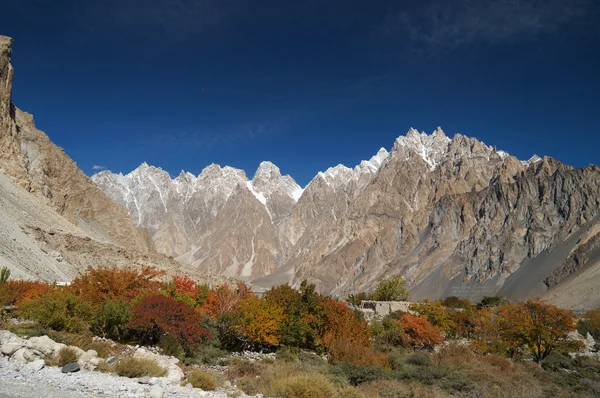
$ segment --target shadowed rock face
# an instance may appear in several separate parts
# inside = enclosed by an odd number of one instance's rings
[[[15,275],[21,272],[23,277],[39,277],[50,281],[52,275],[38,269],[44,256],[36,251],[35,247],[46,235],[58,241],[49,243],[45,250],[61,250],[65,265],[64,270],[60,269],[62,265],[52,261],[41,265],[51,264],[56,267],[55,274],[72,277],[78,271],[90,266],[133,263],[132,259],[139,258],[147,264],[155,264],[165,259],[162,255],[155,258],[157,254],[146,230],[138,229],[124,209],[115,203],[91,181],[59,147],[53,144],[45,134],[36,128],[31,115],[18,109],[11,103],[13,70],[10,63],[12,39],[0,35],[0,172],[10,177],[14,183],[25,190],[9,188],[9,182],[3,180],[4,192],[14,192],[10,195],[33,195],[39,203],[34,206],[36,216],[26,223],[20,218],[7,213],[4,217],[10,217],[13,225],[20,225],[22,230],[35,230],[35,234],[28,233],[34,240],[26,245],[35,255],[29,256],[27,269],[16,269],[25,263],[20,262],[21,257],[11,257],[10,264],[14,265]],[[46,234],[51,228],[58,228],[59,219],[67,220],[75,227],[52,231],[51,235]],[[85,245],[89,248],[88,259],[78,258],[73,254],[87,250]],[[22,204],[6,197],[6,203],[13,203],[10,208],[17,209]],[[41,223],[41,217],[49,220],[58,217],[55,221]],[[0,220],[6,229],[9,220]],[[60,242],[54,237],[65,234]],[[44,215],[53,210],[57,215]],[[173,261],[164,263],[176,266]],[[19,201],[25,203],[28,199],[23,198]],[[102,253],[111,253],[105,258]]]

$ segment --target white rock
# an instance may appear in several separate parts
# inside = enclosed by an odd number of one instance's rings
[[[39,371],[45,367],[45,364],[43,359],[39,359],[30,363],[25,366],[26,369],[32,372],[36,372]]]
[[[31,349],[35,350],[39,352],[45,356],[49,356],[53,354],[55,350],[56,342],[51,339],[47,336],[42,336],[38,337],[32,337],[27,341],[26,346]]]
[[[164,394],[164,390],[159,386],[153,386],[148,394],[148,397],[151,398],[163,398]]]
[[[22,345],[14,343],[6,343],[0,347],[0,351],[3,355],[10,356],[11,356],[22,347]]]

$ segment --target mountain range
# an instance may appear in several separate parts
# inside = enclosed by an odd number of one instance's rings
[[[35,127],[33,117],[12,104],[11,39],[0,35],[0,267],[8,266],[16,278],[68,281],[82,270],[103,265],[130,266],[155,265],[173,273],[186,273],[199,280],[241,279],[263,288],[283,283],[298,286],[304,279],[315,284],[320,292],[340,297],[373,288],[381,279],[397,274],[405,277],[414,299],[437,298],[453,295],[474,299],[496,294],[518,298],[541,296],[562,307],[582,310],[600,306],[600,169],[596,166],[576,169],[549,157],[521,160],[476,139],[457,134],[450,138],[439,128],[430,135],[411,129],[396,140],[390,150],[383,149],[353,168],[338,165],[318,174],[303,188],[271,162],[262,162],[250,180],[243,170],[212,164],[196,176],[182,171],[177,177],[145,163],[126,175],[104,171],[88,178],[61,148]]]
[[[542,295],[558,301],[568,296],[566,305],[579,306],[600,298],[590,290],[562,292],[562,286],[583,272],[595,272],[600,228],[598,224],[600,171],[595,165],[577,170],[548,157],[523,161],[476,139],[457,134],[451,139],[439,128],[430,135],[413,129],[397,139],[389,152],[383,148],[368,161],[363,161],[354,168],[338,165],[318,174],[303,189],[271,162],[262,162],[250,180],[242,170],[211,164],[197,176],[183,172],[174,179],[164,170],[144,164],[126,175],[102,171],[91,178],[111,198],[126,209],[137,225],[148,230],[158,250],[193,269],[242,279],[264,288],[285,282],[296,286],[305,279],[315,284],[320,291],[341,297],[370,289],[382,278],[398,274],[405,277],[415,299],[444,297],[454,295],[477,299],[487,295],[499,294],[521,298]]]

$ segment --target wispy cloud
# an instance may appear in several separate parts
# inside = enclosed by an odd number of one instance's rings
[[[275,118],[267,119],[257,122],[251,122],[234,124],[208,129],[187,130],[181,129],[164,131],[158,134],[153,134],[151,145],[155,145],[174,150],[183,150],[191,148],[202,150],[211,150],[215,148],[242,144],[267,137],[282,132],[288,124],[297,115],[291,114]]]
[[[207,29],[223,29],[229,26],[229,19],[240,11],[247,0],[108,0],[104,1],[90,0],[76,0],[73,4],[73,15],[80,27],[90,32],[121,36],[125,39],[136,38],[150,40],[157,44],[178,42],[192,38],[204,39]],[[215,38],[213,34],[209,37]]]
[[[93,165],[92,168],[93,170],[97,171],[101,170],[105,170],[106,168],[105,166],[97,165]]]
[[[556,33],[570,25],[592,24],[596,14],[595,0],[454,0],[432,0],[410,9],[396,10],[389,12],[384,23],[375,30],[378,35],[399,44],[412,52],[427,55],[446,54],[465,47],[492,44],[508,43],[535,39],[542,35]]]

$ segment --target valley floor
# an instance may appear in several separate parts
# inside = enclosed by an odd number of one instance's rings
[[[149,397],[153,386],[149,385],[138,384],[137,380],[103,373],[84,370],[74,373],[63,374],[58,367],[45,367],[40,370],[36,370],[25,365],[20,365],[10,361],[4,357],[0,356],[0,398],[38,398],[42,396],[46,398],[77,398],[94,396],[105,397],[126,398]],[[163,391],[164,396],[182,398],[200,397],[213,398],[226,398],[227,394],[223,392],[204,392],[197,389],[191,390],[175,385],[164,385],[160,387]]]

